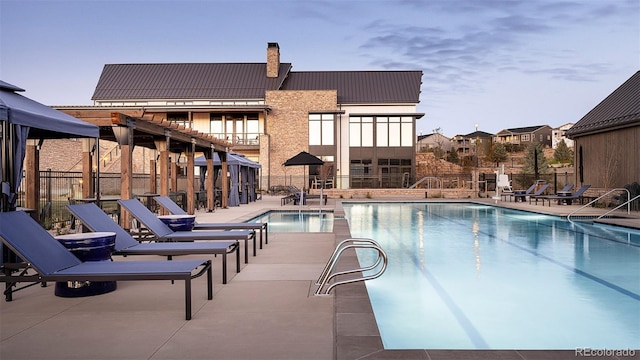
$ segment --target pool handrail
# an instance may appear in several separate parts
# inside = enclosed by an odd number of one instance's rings
[[[630,191],[625,188],[616,188],[610,190],[594,199],[577,209],[573,211],[567,215],[567,220],[572,223],[571,217],[583,209],[595,203],[606,196],[616,191],[627,191],[627,199],[631,200],[629,200],[624,203],[597,217],[599,219],[607,215],[613,211],[618,209],[627,204],[627,214],[631,213],[630,212],[630,203],[639,197],[637,196],[632,199],[630,199]]]
[[[378,243],[372,239],[362,238],[351,238],[343,240],[339,243],[325,266],[316,282],[318,286],[314,296],[328,296],[331,290],[337,286],[350,283],[375,279],[382,275],[386,269],[388,260],[386,253]],[[375,262],[371,265],[355,269],[332,273],[334,268],[338,262],[342,253],[349,249],[356,249],[359,248],[377,249],[378,255]],[[333,278],[339,276],[354,273],[368,271],[378,267],[382,262],[382,267],[375,274],[336,282],[330,285],[323,291],[328,282]]]

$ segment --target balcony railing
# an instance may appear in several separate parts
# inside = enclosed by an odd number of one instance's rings
[[[223,133],[211,133],[211,135],[219,139],[225,140],[233,145],[246,146],[260,146],[260,137],[261,133],[250,133],[234,134],[234,135]]]

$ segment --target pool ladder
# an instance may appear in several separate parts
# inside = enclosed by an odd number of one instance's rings
[[[314,294],[317,296],[328,296],[331,290],[337,286],[345,284],[368,280],[377,278],[383,274],[387,266],[387,256],[385,252],[382,248],[379,243],[371,239],[363,238],[350,238],[344,240],[339,243],[325,266],[316,282],[318,287]],[[337,272],[333,272],[342,254],[349,249],[359,249],[357,248],[368,249],[373,249],[377,251],[378,255],[375,262],[371,265],[356,269]],[[328,282],[335,277],[348,274],[362,272],[372,270],[379,267],[380,264],[383,264],[375,274],[339,281],[328,285]]]

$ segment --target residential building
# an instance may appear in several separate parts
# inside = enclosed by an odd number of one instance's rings
[[[566,132],[566,136],[574,141],[574,163],[576,167],[576,184],[587,184],[597,188],[618,188],[634,182],[640,182],[640,125],[640,71],[633,75],[585,115],[572,127]]]
[[[477,130],[473,132],[465,135],[456,135],[451,139],[452,149],[456,150],[460,156],[482,155],[487,153],[491,147],[491,143],[493,134]]]
[[[261,188],[289,184],[308,187],[304,174],[319,174],[321,169],[304,167],[285,168],[282,163],[301,151],[307,151],[325,160],[327,176],[335,180],[334,185],[339,188],[400,187],[403,174],[408,173],[415,179],[415,121],[425,115],[416,111],[419,101],[422,71],[315,71],[295,72],[291,63],[281,63],[279,43],[267,43],[267,63],[188,63],[166,64],[105,64],[92,98],[95,106],[73,112],[76,117],[91,117],[100,112],[114,111],[131,116],[143,114],[146,118],[163,119],[227,141],[232,149],[261,164]]]
[[[504,144],[521,145],[523,148],[532,143],[539,143],[546,147],[552,147],[552,128],[547,125],[539,125],[537,126],[521,127],[517,128],[503,129],[494,136],[494,142]]]
[[[566,133],[575,123],[567,123],[556,128],[552,129],[552,149],[556,149],[558,145],[563,139],[568,148],[574,148],[574,141],[566,137]]]
[[[433,132],[435,133],[424,135],[419,135],[417,139],[416,148],[416,152],[422,152],[427,151],[431,149],[439,148],[448,153],[451,149],[451,139],[437,132]]]

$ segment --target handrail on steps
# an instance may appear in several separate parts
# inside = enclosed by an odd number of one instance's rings
[[[344,240],[339,243],[325,266],[316,282],[318,287],[314,294],[317,296],[328,296],[330,292],[334,287],[345,284],[374,279],[382,275],[387,267],[387,256],[385,252],[382,248],[379,243],[371,239],[365,238],[350,238]],[[365,248],[377,250],[378,254],[375,262],[371,265],[355,269],[332,273],[343,252],[349,249],[356,249],[359,248]],[[366,276],[349,279],[336,282],[330,285],[325,288],[329,281],[335,277],[347,274],[362,272],[374,269],[378,267],[382,262],[382,267],[374,274]]]
[[[581,210],[587,207],[613,192],[623,190],[627,192],[627,198],[630,198],[630,191],[625,188],[616,188],[611,190],[610,190],[591,201],[579,208],[573,211],[567,215],[567,220],[571,222],[571,216],[575,214]],[[625,205],[627,205],[627,214],[630,214],[630,205],[631,201],[633,201],[639,197],[637,195],[634,199],[629,200],[615,208],[598,217],[599,219]]]
[[[435,182],[437,185],[437,189],[442,189],[441,181],[437,177],[433,177],[427,176],[428,177],[424,177],[409,187],[409,189],[413,189],[415,188],[422,183],[428,180],[429,182],[429,189],[432,189],[431,185],[431,181],[435,181]]]

